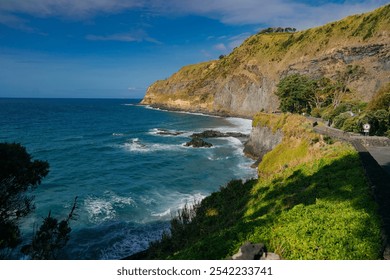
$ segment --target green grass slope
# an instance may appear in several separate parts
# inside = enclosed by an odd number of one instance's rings
[[[254,120],[254,125],[264,125],[284,131],[284,139],[277,147],[266,155],[259,166],[259,178],[244,182],[240,180],[232,181],[218,191],[205,198],[202,202],[182,212],[180,216],[172,221],[172,234],[164,236],[162,240],[151,245],[149,258],[187,259],[223,259],[234,254],[245,241],[265,243],[269,251],[273,251],[279,254],[285,259],[319,259],[323,260],[344,259],[379,259],[381,255],[381,226],[377,211],[357,153],[350,145],[324,138],[312,131],[310,123],[300,116],[290,115],[275,116],[259,113]]]

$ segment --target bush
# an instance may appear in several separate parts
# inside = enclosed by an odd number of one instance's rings
[[[335,127],[341,129],[343,127],[344,123],[347,119],[351,118],[351,117],[350,113],[346,112],[340,114],[335,117],[333,122],[334,126]]]
[[[369,111],[373,111],[382,109],[390,111],[390,83],[388,83],[388,84],[377,92],[377,93],[369,103],[367,107],[367,108]]]
[[[32,160],[31,156],[21,144],[12,143],[0,143],[0,249],[9,247],[13,248],[20,243],[20,231],[18,225],[18,221],[29,214],[34,210],[34,198],[31,193],[41,182],[41,180],[49,173],[49,165],[46,161]]]
[[[324,113],[324,110],[326,109],[322,108],[315,108],[311,110],[311,116],[315,117],[316,118],[321,118],[323,113]]]
[[[359,133],[362,131],[362,127],[360,126],[359,125],[359,117],[355,116],[357,117],[352,117],[345,120],[341,129],[345,131]]]

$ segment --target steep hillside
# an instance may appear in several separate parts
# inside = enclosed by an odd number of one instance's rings
[[[256,243],[264,243],[269,251],[278,253],[284,259],[319,259],[323,260],[362,259],[380,259],[382,255],[381,223],[374,200],[357,152],[349,144],[333,140],[314,133],[311,122],[299,115],[287,114],[283,115],[259,113],[254,116],[253,127],[268,128],[274,135],[279,131],[283,136],[273,150],[265,154],[258,168],[259,178],[244,182],[235,179],[192,207],[185,207],[178,216],[171,221],[171,232],[163,236],[161,240],[153,243],[143,257],[158,259],[223,259],[234,254],[245,241]]]
[[[186,66],[166,80],[158,81],[149,87],[142,103],[166,108],[208,112],[212,113],[250,117],[261,110],[270,111],[278,110],[278,99],[273,93],[280,79],[290,74],[296,73],[305,74],[315,77],[325,76],[333,79],[349,65],[359,65],[363,70],[358,79],[348,84],[358,98],[368,102],[378,89],[390,80],[390,4],[372,12],[348,17],[342,20],[319,27],[293,33],[281,33],[257,34],[250,37],[229,55],[219,60]]]

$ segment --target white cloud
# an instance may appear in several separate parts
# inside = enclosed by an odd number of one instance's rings
[[[7,12],[25,13],[27,14],[44,17],[49,16],[83,17],[94,15],[97,13],[109,13],[121,11],[127,9],[143,7],[146,1],[128,0],[1,0],[0,11]]]
[[[98,14],[109,14],[138,8],[144,12],[156,13],[161,16],[178,15],[199,15],[215,19],[227,24],[237,25],[244,24],[255,24],[271,26],[292,26],[301,29],[320,25],[330,21],[336,20],[348,15],[365,12],[386,4],[388,0],[352,0],[341,3],[328,3],[321,1],[322,5],[315,1],[310,5],[299,0],[290,1],[286,0],[213,0],[139,0],[1,0],[0,9],[0,14],[3,18],[3,22],[25,28],[26,24],[16,19],[16,13],[24,13],[41,17],[55,16],[80,19],[96,16]],[[5,17],[11,15],[15,17],[4,20]]]
[[[113,41],[132,42],[142,42],[144,41],[157,44],[161,44],[162,43],[155,39],[150,37],[145,31],[141,30],[136,30],[138,31],[126,33],[122,33],[107,35],[93,35],[91,34],[86,36],[86,39],[92,41]]]
[[[214,49],[221,51],[223,51],[223,52],[227,50],[227,48],[224,43],[220,43],[215,45],[214,44]]]
[[[388,0],[346,1],[343,3],[324,3],[320,4],[313,1],[312,5],[306,4],[301,1],[275,0],[271,1],[267,0],[216,0],[212,1],[206,0],[199,0],[195,1],[185,0],[171,0],[165,9],[172,12],[202,15],[219,20],[226,24],[238,25],[245,24],[258,24],[270,26],[292,26],[301,29],[320,25],[332,21],[340,19],[348,15],[366,12],[374,9],[382,5],[388,4]]]

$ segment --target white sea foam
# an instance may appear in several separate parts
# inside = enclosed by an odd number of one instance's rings
[[[135,201],[130,197],[119,196],[113,192],[109,191],[105,192],[105,195],[108,196],[112,204],[113,204],[117,207],[123,208],[124,207],[130,205],[135,205]]]
[[[127,150],[133,152],[141,153],[145,153],[161,151],[168,151],[179,150],[183,148],[184,147],[180,144],[158,144],[160,143],[154,144],[145,144],[141,142],[138,138],[134,138],[129,140],[130,141],[126,143],[122,146]]]
[[[101,251],[100,259],[107,260],[117,260],[148,248],[150,242],[160,239],[164,231],[169,231],[169,223],[166,224],[155,227],[143,226],[139,229],[134,230],[133,228],[124,228],[116,233],[114,239],[118,239],[120,240],[109,246]]]
[[[116,212],[111,202],[104,199],[88,197],[89,198],[85,199],[84,204],[86,210],[88,214],[89,221],[93,223],[100,223],[115,218]]]
[[[156,200],[148,196],[140,196],[139,199],[143,204],[147,205],[151,205],[151,204],[156,202]]]
[[[172,211],[171,208],[168,209],[162,212],[158,213],[153,212],[150,214],[154,217],[170,217],[172,213],[170,212]]]
[[[231,158],[230,156],[222,157],[209,156],[208,158],[207,156],[208,160],[213,161],[227,160]]]
[[[227,118],[227,120],[234,125],[238,132],[240,132],[244,134],[248,134],[251,132],[252,128],[252,120],[248,119],[238,118],[232,117]]]
[[[112,136],[124,136],[124,134],[122,133],[112,133]]]
[[[174,130],[162,129],[158,128],[154,128],[149,130],[148,134],[155,136],[166,137],[172,137],[185,136],[187,133],[183,131]]]
[[[227,138],[222,138],[227,140],[229,145],[235,149],[234,154],[240,155],[244,155],[243,150],[244,148],[244,144],[238,139],[234,137],[225,137]]]
[[[187,206],[191,206],[202,201],[206,196],[206,195],[199,193],[192,194],[172,193],[170,198],[172,203],[169,207],[161,211],[157,212],[152,212],[151,215],[153,217],[163,219],[168,219],[176,215],[179,210],[184,208],[187,204]]]
[[[84,206],[88,214],[88,218],[90,222],[95,223],[99,223],[114,219],[116,216],[116,208],[123,208],[127,206],[133,205],[134,207],[135,203],[131,197],[120,196],[111,191],[105,191],[103,197],[94,197],[90,196],[86,198],[84,202]]]

